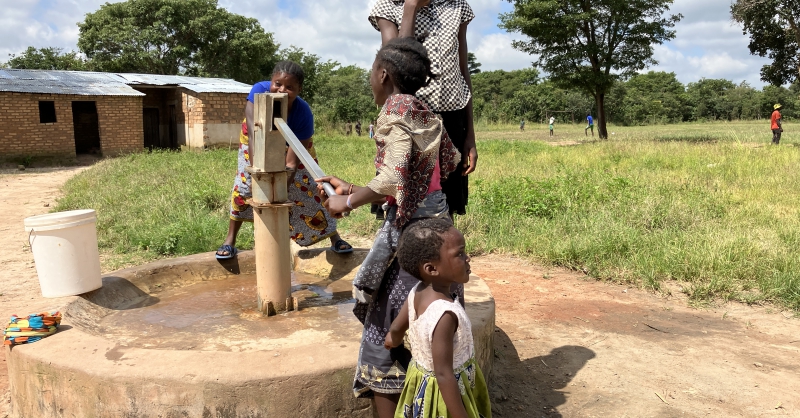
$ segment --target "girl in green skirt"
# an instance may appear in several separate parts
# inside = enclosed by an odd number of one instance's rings
[[[423,219],[407,227],[400,239],[397,255],[401,267],[421,281],[410,292],[398,316],[393,322],[385,340],[385,348],[390,349],[401,345],[406,329],[413,359],[406,372],[405,383],[394,418],[435,418],[439,417],[468,418],[491,417],[491,410],[487,386],[481,371],[476,362],[470,321],[463,307],[450,291],[453,284],[463,284],[469,281],[470,268],[463,235],[447,219]]]

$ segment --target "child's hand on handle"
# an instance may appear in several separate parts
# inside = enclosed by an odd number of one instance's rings
[[[337,177],[333,176],[325,176],[315,180],[319,194],[324,199],[328,197],[325,193],[322,184],[326,182],[330,184],[334,187],[336,193],[341,196],[349,193],[351,186],[351,184]]]

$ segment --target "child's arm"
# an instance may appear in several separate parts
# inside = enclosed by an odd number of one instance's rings
[[[387,350],[399,346],[403,341],[403,337],[409,326],[409,321],[408,306],[409,300],[407,298],[398,315],[392,323],[386,336],[384,346]]]
[[[441,318],[434,330],[432,338],[432,349],[434,373],[438,382],[439,388],[448,411],[453,418],[468,418],[468,416],[462,400],[460,392],[453,368],[453,340],[458,324],[458,320],[455,314],[448,310]]]
[[[462,154],[462,164],[465,168],[461,175],[465,176],[475,171],[478,158],[474,128],[473,113],[473,100],[471,96],[466,108],[467,116],[467,132],[463,150],[459,150]],[[459,42],[459,65],[461,73],[471,92],[473,91],[472,86],[468,63],[467,30],[468,23],[463,23],[460,27],[458,36]]]
[[[327,211],[335,218],[341,218],[344,212],[349,212],[356,208],[365,204],[374,202],[383,199],[385,196],[375,192],[371,188],[352,185],[352,189],[350,188],[351,184],[333,176],[326,176],[315,180],[319,191],[323,194],[322,185],[323,182],[329,182],[335,189],[338,195],[332,196],[327,196],[323,204]],[[349,199],[350,205],[346,205]],[[352,194],[347,194],[352,191]]]

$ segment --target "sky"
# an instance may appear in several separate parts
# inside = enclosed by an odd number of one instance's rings
[[[219,4],[232,12],[256,18],[267,31],[274,33],[275,39],[283,47],[295,45],[326,60],[331,59],[346,65],[353,64],[369,68],[380,43],[379,33],[372,28],[367,19],[369,11],[376,0],[219,0]],[[729,9],[732,0],[675,0],[670,13],[681,13],[684,17],[676,27],[676,38],[668,43],[656,46],[654,57],[660,64],[646,70],[674,72],[684,84],[704,78],[724,78],[738,83],[745,81],[756,88],[764,85],[759,76],[759,69],[769,60],[749,55],[748,38],[730,18]],[[23,52],[28,46],[43,47],[53,46],[77,51],[78,23],[83,20],[85,14],[95,11],[108,0],[0,0],[0,62],[7,61],[10,54]],[[533,60],[529,55],[513,49],[510,42],[522,38],[519,34],[507,33],[498,27],[498,14],[510,11],[512,7],[507,0],[468,0],[476,15],[468,30],[468,46],[482,65],[481,70],[512,70],[530,67]]]

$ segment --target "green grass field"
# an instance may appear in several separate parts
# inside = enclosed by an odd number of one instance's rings
[[[755,303],[768,301],[800,311],[800,206],[800,174],[796,169],[800,152],[789,122],[780,147],[771,146],[767,122],[685,124],[642,127],[609,127],[609,141],[587,140],[580,125],[556,125],[556,136],[550,139],[546,125],[527,124],[525,133],[513,125],[478,125],[479,165],[471,180],[469,213],[457,219],[473,255],[494,252],[514,254],[547,264],[585,270],[590,276],[660,290],[665,280],[676,280],[696,304],[720,298]],[[98,228],[104,268],[111,269],[156,258],[210,251],[220,245],[227,228],[227,202],[236,164],[234,151],[215,150],[203,152],[155,152],[106,160],[69,181],[56,210],[95,208],[98,212]],[[363,185],[373,174],[374,144],[366,137],[318,136],[315,141],[324,171]],[[364,207],[339,224],[344,235],[370,237],[379,226]],[[246,226],[240,235],[239,248],[252,248],[252,227]]]

